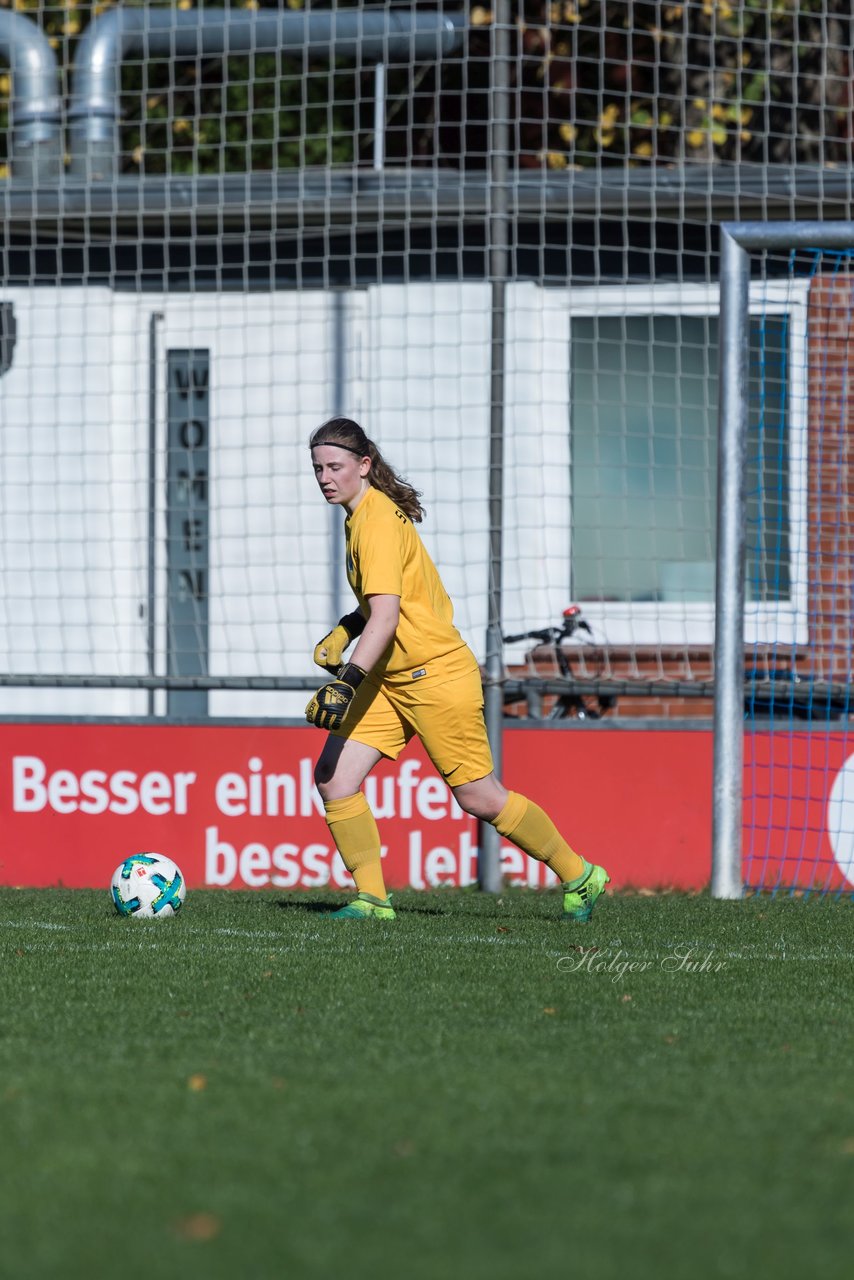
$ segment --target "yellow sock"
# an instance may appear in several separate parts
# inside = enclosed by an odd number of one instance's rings
[[[383,901],[387,898],[381,863],[381,845],[377,824],[364,795],[361,791],[351,796],[336,800],[325,801],[326,820],[336,846],[348,871],[352,874],[358,891],[367,893]]]
[[[509,839],[530,856],[546,863],[563,883],[578,879],[585,871],[585,861],[571,849],[546,813],[532,801],[511,791],[504,807],[492,823],[499,833]]]

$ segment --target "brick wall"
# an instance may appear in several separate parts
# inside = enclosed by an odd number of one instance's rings
[[[713,647],[700,645],[663,648],[658,646],[604,647],[578,645],[567,649],[573,675],[580,679],[632,680],[648,683],[699,684],[713,680]],[[690,718],[712,718],[713,704],[711,697],[675,696],[663,693],[619,696],[617,706],[608,714],[628,718],[655,717],[676,720]],[[532,649],[528,665],[509,668],[510,675],[521,678],[535,674],[545,678],[560,677],[562,673],[553,651],[547,645]],[[782,667],[780,653],[772,648],[750,647],[747,657],[759,680],[770,679],[772,671]],[[794,656],[793,666],[799,675],[807,674],[810,661],[808,651],[803,649]],[[509,715],[526,715],[525,705],[521,702],[506,709]],[[544,699],[544,712],[553,705],[554,699]]]
[[[818,679],[846,682],[850,677],[854,615],[854,395],[854,277],[848,274],[816,277],[809,294],[808,385],[809,389],[808,576],[811,674]]]

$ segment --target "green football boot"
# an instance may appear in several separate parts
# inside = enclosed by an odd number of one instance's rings
[[[364,892],[360,892],[355,899],[338,910],[328,913],[326,918],[332,920],[366,920],[370,919],[387,920],[394,920],[396,916],[391,904],[392,895],[390,893],[385,901]]]
[[[610,882],[610,878],[604,868],[590,864],[582,883],[572,882],[572,888],[564,883],[564,919],[582,922],[589,921],[596,902],[605,890],[605,886]]]

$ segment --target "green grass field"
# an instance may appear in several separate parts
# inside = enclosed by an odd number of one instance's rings
[[[850,901],[713,903],[707,896],[608,896],[588,926],[563,926],[558,897],[513,891],[496,900],[470,891],[401,895],[395,924],[329,924],[318,910],[333,899],[272,893],[191,892],[180,918],[151,924],[118,918],[104,892],[0,890],[0,1275],[20,1280],[60,1277],[254,1278],[391,1275],[423,1280],[563,1276],[653,1278],[850,1276],[854,1234],[854,1095],[852,985],[854,914]]]

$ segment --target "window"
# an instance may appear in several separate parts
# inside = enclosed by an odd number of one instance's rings
[[[717,449],[718,289],[671,286],[573,292],[570,298],[571,592],[611,643],[712,642],[714,618]],[[774,638],[792,640],[806,627],[799,587],[803,582],[804,475],[806,415],[804,402],[806,282],[765,285],[763,298],[751,298],[746,581],[747,639],[758,640],[773,618]]]

